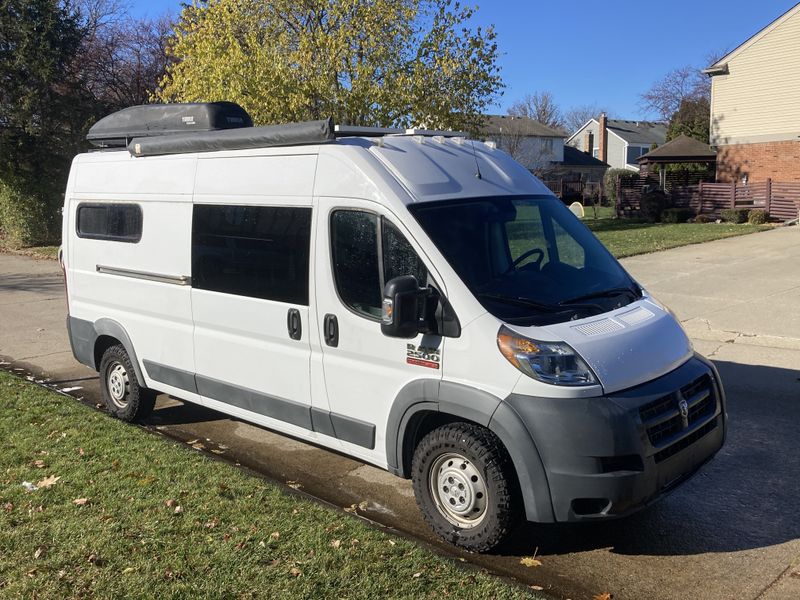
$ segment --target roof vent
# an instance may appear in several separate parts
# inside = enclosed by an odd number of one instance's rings
[[[133,106],[111,114],[98,121],[88,132],[87,139],[94,145],[101,148],[124,148],[131,139],[181,133],[202,132],[253,127],[253,122],[248,113],[238,104],[230,102],[214,102],[210,103],[182,103]]]

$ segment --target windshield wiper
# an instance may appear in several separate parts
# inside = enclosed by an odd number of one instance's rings
[[[593,299],[612,297],[624,294],[630,294],[635,298],[639,298],[639,293],[634,287],[619,287],[590,293],[561,301],[558,304],[562,306],[574,304]]]
[[[476,297],[480,299],[486,299],[493,300],[516,306],[527,307],[546,312],[563,312],[563,307],[555,305],[540,303],[525,298],[506,296],[498,294],[486,293],[477,293]]]

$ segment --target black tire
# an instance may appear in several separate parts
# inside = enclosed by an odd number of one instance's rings
[[[412,462],[412,478],[415,497],[426,521],[436,534],[455,545],[476,552],[487,552],[500,546],[510,535],[521,518],[521,497],[513,466],[506,450],[497,436],[485,427],[467,423],[453,423],[437,428],[426,435],[416,447]]]
[[[141,386],[138,381],[131,361],[126,351],[122,345],[116,345],[108,348],[104,353],[101,360],[99,372],[103,399],[110,414],[117,418],[129,422],[146,418],[152,411],[156,402],[157,393]]]

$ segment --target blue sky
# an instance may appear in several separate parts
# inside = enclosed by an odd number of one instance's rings
[[[502,113],[515,100],[529,92],[549,90],[563,110],[575,105],[596,103],[607,107],[614,116],[634,119],[651,117],[639,108],[639,95],[670,69],[689,64],[703,66],[708,55],[733,48],[796,4],[797,0],[666,0],[658,2],[643,0],[557,0],[553,1],[519,0],[478,0],[475,24],[496,26],[501,54],[502,75],[507,86],[495,110]],[[181,0],[137,0],[131,3],[131,12],[136,15],[156,16],[167,10],[178,14]]]

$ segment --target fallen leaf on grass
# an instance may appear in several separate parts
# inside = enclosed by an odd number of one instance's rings
[[[224,454],[224,450],[218,449],[214,448],[216,449],[211,449],[211,452],[215,454],[220,455]]]
[[[289,574],[293,577],[298,577],[302,575],[302,571],[296,567],[292,567],[289,572]]]
[[[297,481],[291,480],[286,482],[286,485],[291,488],[296,490],[301,488],[302,484]]]
[[[4,504],[4,510],[7,512],[12,512],[14,508],[14,507],[13,503],[9,502],[8,502]]]
[[[51,487],[60,480],[60,476],[51,475],[39,481],[36,485],[39,488],[47,488]]]
[[[175,506],[174,511],[175,514],[179,514],[183,512],[183,510],[182,506],[178,505],[179,506]]]
[[[191,445],[198,443],[200,441],[199,438],[196,438],[185,442],[186,444]]]
[[[527,567],[537,567],[542,565],[541,561],[533,557],[524,557],[520,560],[520,564]]]
[[[331,541],[330,546],[333,547],[335,549],[339,549],[341,546],[341,540],[338,539]]]
[[[216,527],[220,521],[215,517],[209,521],[204,524],[205,528],[212,529]]]
[[[612,600],[613,596],[609,593],[608,592],[604,592],[600,594],[594,595],[592,600]]]
[[[83,457],[85,454],[84,450],[81,446],[78,450],[79,455]]]
[[[33,578],[35,575],[37,571],[36,567],[26,572],[26,576]]]
[[[38,459],[33,461],[34,466],[41,469],[46,467],[44,460]]]
[[[412,578],[420,578],[422,576],[422,572],[417,572],[412,575]]]
[[[126,574],[130,573],[134,571],[134,568],[132,567],[125,567],[127,568],[123,569],[122,574]]]
[[[531,585],[530,588],[536,591],[542,591],[545,589],[541,586],[535,585]]]
[[[45,553],[46,549],[47,548],[43,546],[39,546],[34,553],[34,559],[38,559]]]
[[[73,504],[77,506],[83,506],[89,503],[89,498],[77,498],[72,501]]]
[[[270,539],[276,541],[280,538],[280,533],[277,531],[270,533]]]

